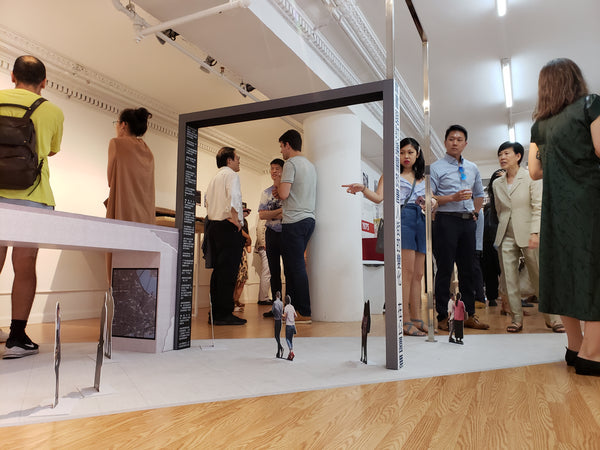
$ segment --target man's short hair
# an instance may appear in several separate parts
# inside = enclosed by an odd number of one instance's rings
[[[16,59],[13,69],[14,76],[17,81],[24,84],[36,86],[46,79],[46,69],[44,64],[36,57],[29,55],[22,55]]]
[[[235,160],[235,149],[230,147],[222,147],[218,152],[216,156],[217,167],[219,168],[227,166],[227,162],[229,158],[230,159]]]
[[[283,134],[279,139],[279,142],[284,144],[288,143],[293,150],[297,151],[301,151],[302,143],[302,139],[300,133],[294,129],[290,129]]]
[[[270,165],[276,164],[282,167],[282,169],[284,165],[284,161],[283,160],[279,158],[274,158],[270,163]]]
[[[449,134],[453,131],[458,131],[463,133],[465,137],[465,141],[468,140],[468,135],[467,131],[463,126],[455,124],[456,125],[451,125],[446,131],[445,136],[445,140],[446,140]]]

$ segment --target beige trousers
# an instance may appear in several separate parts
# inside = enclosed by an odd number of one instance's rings
[[[530,249],[527,247],[519,247],[516,242],[512,225],[512,221],[509,221],[506,231],[498,252],[499,257],[506,284],[506,288],[508,299],[514,322],[519,324],[523,323],[523,317],[518,266],[519,268],[519,259],[522,253],[528,271],[531,283],[535,290],[535,294],[539,299],[539,249]],[[560,321],[559,315],[550,314],[544,314],[544,318],[547,325]]]

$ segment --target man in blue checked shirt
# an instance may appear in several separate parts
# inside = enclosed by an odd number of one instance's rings
[[[433,196],[439,202],[432,228],[433,238],[433,251],[436,261],[437,271],[435,279],[435,291],[438,328],[447,332],[448,328],[447,306],[450,295],[450,282],[455,262],[458,269],[459,287],[468,317],[464,324],[466,328],[488,329],[490,325],[480,322],[475,313],[474,284],[474,275],[473,270],[476,241],[476,225],[479,212],[483,206],[484,193],[479,171],[476,165],[462,157],[462,153],[466,146],[468,134],[466,129],[459,125],[451,125],[445,133],[446,156],[431,165],[431,184]]]

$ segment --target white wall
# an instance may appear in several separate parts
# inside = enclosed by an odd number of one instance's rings
[[[106,175],[108,142],[116,134],[112,122],[116,116],[47,89],[41,94],[62,109],[65,116],[64,133],[61,150],[56,156],[49,158],[50,178],[56,201],[56,210],[101,217],[105,216],[104,200],[109,196]],[[38,258],[38,281],[36,297],[30,318],[31,323],[53,320],[55,302],[60,299],[62,315],[65,320],[98,316],[106,287],[104,254],[96,252],[65,251],[41,249]],[[175,196],[177,169],[177,140],[151,130],[143,137],[154,153],[156,170],[156,198],[157,206],[175,209]],[[254,241],[258,205],[261,191],[272,183],[268,175],[243,168],[243,161],[240,175],[244,200],[253,211],[248,218],[250,233]],[[4,268],[0,274],[0,326],[6,326],[10,321],[10,295],[13,276],[9,250]],[[198,157],[198,189],[204,193],[210,179],[217,170],[214,154],[201,152]],[[249,301],[256,300],[258,295],[258,275],[254,265],[253,254],[249,254],[250,278],[242,298]],[[0,89],[14,88],[9,75],[0,71]],[[202,298],[207,299],[208,274],[199,279]],[[198,216],[205,216],[205,208],[198,207]]]

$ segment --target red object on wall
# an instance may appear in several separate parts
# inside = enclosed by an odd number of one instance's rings
[[[363,260],[380,261],[384,261],[384,253],[378,253],[375,251],[377,240],[376,236],[375,238],[363,238],[362,240]]]
[[[374,224],[370,222],[363,220],[362,219],[361,224],[362,231],[367,232],[374,234],[375,232]]]

